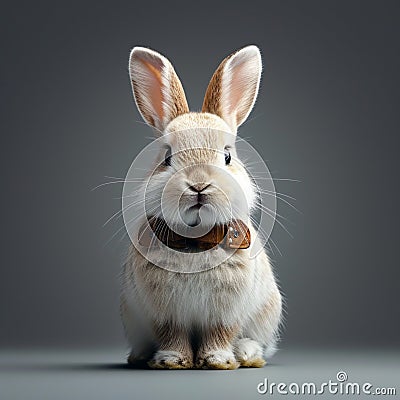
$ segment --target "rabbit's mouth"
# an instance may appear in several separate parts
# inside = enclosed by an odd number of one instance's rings
[[[181,194],[178,203],[179,214],[181,215],[181,219],[187,226],[196,226],[198,225],[211,226],[217,223],[222,223],[229,218],[231,212],[222,212],[221,209],[225,210],[225,202],[218,201],[218,191],[214,189],[214,193],[211,193],[212,188],[209,188],[207,193],[199,192],[194,193],[188,190]]]
[[[205,204],[198,203],[194,205],[190,207],[189,206],[189,211],[197,211]]]
[[[203,211],[208,211],[209,208],[213,208],[207,203],[200,203],[200,202],[187,208],[186,212],[189,213],[198,215],[200,211],[201,208],[202,210]]]
[[[189,225],[187,226],[193,227],[197,226],[201,223],[200,214],[200,210],[203,206],[203,204],[198,203],[192,206],[187,209],[187,214],[189,214],[189,217],[186,222]]]
[[[189,226],[197,226],[199,225],[210,226],[214,225],[217,221],[218,217],[217,216],[214,208],[211,204],[207,203],[197,203],[187,208],[181,215],[184,222]]]
[[[185,211],[186,212],[191,213],[195,213],[199,211],[202,207],[211,205],[210,204],[210,196],[205,194],[199,193],[195,195],[189,194],[191,195],[184,195],[180,198],[179,203],[179,205],[180,209]]]

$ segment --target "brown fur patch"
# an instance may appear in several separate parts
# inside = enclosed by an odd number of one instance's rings
[[[206,112],[217,115],[222,117],[220,106],[221,106],[222,87],[222,83],[223,71],[227,61],[237,52],[234,52],[223,60],[214,73],[207,88],[202,108],[202,112]]]
[[[192,348],[190,340],[189,332],[183,328],[173,323],[168,323],[161,325],[155,324],[155,333],[158,339],[159,343],[159,349],[162,350],[177,351],[185,355],[193,356]]]
[[[169,116],[170,120],[174,119],[178,116],[189,112],[189,109],[186,97],[184,91],[183,87],[173,68],[171,66],[170,81],[170,86],[171,96],[173,100],[173,104],[169,106],[171,107],[172,115]]]
[[[223,325],[220,325],[215,327],[211,327],[203,331],[201,337],[200,349],[198,350],[201,352],[207,352],[211,350],[219,349],[223,349],[229,347],[236,335],[239,329],[237,326],[233,327],[227,327]]]

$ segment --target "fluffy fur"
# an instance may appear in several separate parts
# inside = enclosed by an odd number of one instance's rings
[[[262,252],[250,259],[250,249],[239,250],[217,267],[196,273],[179,273],[179,264],[184,269],[189,257],[176,252],[173,256],[164,249],[155,249],[151,260],[159,259],[158,263],[150,263],[132,244],[122,274],[121,317],[132,349],[128,361],[148,360],[151,367],[175,369],[190,368],[234,369],[239,366],[262,367],[266,357],[274,353],[281,318],[282,300],[266,253]],[[161,148],[159,157],[155,162],[155,172],[147,178],[138,192],[146,189],[152,195],[153,213],[160,213],[162,191],[164,216],[167,222],[173,225],[179,224],[177,215],[181,214],[184,224],[198,224],[199,211],[193,208],[193,195],[188,188],[199,183],[211,185],[206,191],[207,202],[202,213],[201,223],[208,224],[216,216],[217,222],[224,223],[231,217],[242,219],[249,227],[254,241],[258,240],[249,216],[255,200],[254,187],[235,150],[235,137],[237,128],[248,116],[256,100],[261,74],[261,56],[256,46],[249,46],[229,56],[223,61],[211,80],[205,96],[202,113],[189,113],[182,86],[172,66],[167,59],[154,51],[137,47],[131,52],[130,73],[136,103],[144,119],[160,133],[165,145],[171,147],[171,166],[159,167],[166,153]],[[224,150],[227,146],[230,150],[233,159],[229,166],[225,165]],[[212,253],[208,252],[203,261],[212,263]],[[168,271],[168,265],[178,266],[178,271]],[[242,189],[238,191],[232,182]],[[136,223],[142,224],[144,217]]]

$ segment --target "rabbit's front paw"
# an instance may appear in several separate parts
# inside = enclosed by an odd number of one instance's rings
[[[189,369],[193,367],[193,363],[191,357],[185,355],[177,351],[170,350],[160,350],[156,352],[152,360],[147,363],[151,368],[158,369]]]
[[[237,341],[234,347],[235,355],[241,366],[248,367],[253,367],[260,368],[264,366],[266,362],[263,358],[263,351],[261,345],[257,342],[249,338],[242,338]]]
[[[221,350],[216,350],[201,354],[198,355],[196,363],[196,368],[209,369],[215,369],[230,370],[237,369],[240,365],[236,360],[234,355],[232,351],[228,350],[220,349]]]

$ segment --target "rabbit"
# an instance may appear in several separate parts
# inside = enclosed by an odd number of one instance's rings
[[[120,309],[124,329],[130,346],[129,363],[147,362],[151,368],[166,369],[235,369],[239,367],[262,367],[275,352],[282,318],[282,298],[267,254],[264,249],[252,258],[248,248],[238,248],[217,266],[192,273],[186,273],[186,267],[201,260],[202,253],[194,253],[193,263],[188,261],[189,254],[174,250],[173,255],[162,249],[148,250],[159,256],[146,257],[132,242],[121,275],[122,283]],[[238,157],[234,142],[238,127],[246,120],[254,105],[259,90],[262,68],[260,50],[254,45],[249,45],[233,53],[224,59],[215,72],[207,88],[201,112],[190,112],[181,82],[169,60],[157,52],[144,47],[134,47],[130,54],[129,71],[135,102],[144,121],[153,128],[158,139],[166,142],[155,162],[155,170],[138,189],[139,193],[147,187],[156,197],[155,201],[160,203],[163,190],[165,207],[178,207],[184,223],[191,227],[199,223],[199,208],[189,206],[193,193],[182,203],[179,199],[194,187],[196,193],[206,193],[206,202],[221,211],[214,213],[217,223],[226,224],[229,204],[235,204],[241,211],[240,217],[248,228],[252,243],[259,240],[249,214],[256,200],[255,186]],[[162,216],[168,224],[175,224],[176,213],[166,213]],[[233,190],[226,176],[233,177],[242,191]],[[214,262],[212,251],[204,254],[205,264]],[[143,215],[137,220],[136,225],[143,224],[147,216]],[[207,222],[207,211],[203,211],[203,217]],[[224,195],[214,188],[221,189]]]

